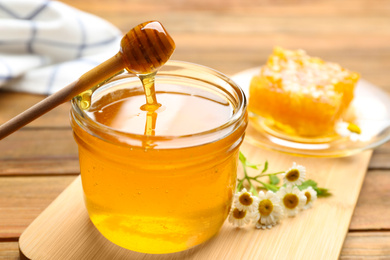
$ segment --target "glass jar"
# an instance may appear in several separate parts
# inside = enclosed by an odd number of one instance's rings
[[[118,93],[126,92],[132,95],[143,95],[141,84],[137,76],[126,73],[115,77],[95,90],[73,98],[71,112],[71,123],[79,150],[79,158],[85,203],[91,220],[96,227],[107,239],[120,246],[137,252],[158,254],[176,252],[188,249],[210,239],[219,231],[229,212],[235,188],[239,148],[243,140],[247,124],[246,99],[241,89],[227,77],[216,71],[200,65],[177,61],[170,61],[160,69],[156,76],[156,89],[158,101],[160,97],[180,94],[179,98],[199,97],[204,102],[212,102],[212,105],[228,105],[230,109],[228,115],[216,114],[222,120],[209,129],[196,130],[197,126],[205,123],[195,117],[198,113],[176,120],[176,124],[193,125],[194,132],[178,134],[147,135],[117,128],[98,121],[91,111],[102,112],[96,104],[104,100],[106,106],[123,98]],[[183,102],[185,106],[195,105],[194,110],[206,115],[214,110],[201,104]],[[169,107],[175,107],[178,103],[167,104],[167,109],[161,113],[170,113]]]

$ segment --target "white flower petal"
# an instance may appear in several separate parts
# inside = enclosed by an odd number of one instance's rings
[[[293,164],[291,168],[290,168],[282,174],[284,184],[296,185],[300,185],[305,179],[306,175],[306,169],[304,166],[296,164],[294,161]],[[297,171],[299,173],[298,180],[297,178],[294,182],[286,178],[287,174],[291,171],[293,171],[293,170]]]
[[[230,223],[235,226],[240,227],[244,226],[245,225],[250,223],[252,215],[248,212],[246,212],[245,216],[242,218],[238,218],[240,219],[235,218],[234,214],[233,214],[235,209],[238,209],[234,207],[233,206],[229,214],[228,221]]]
[[[283,191],[278,195],[281,201],[281,205],[285,214],[290,217],[297,215],[297,214],[303,207],[306,203],[306,197],[303,192],[299,190],[300,189],[296,186],[287,186],[286,188],[282,187],[283,188],[279,189]],[[288,195],[290,195],[288,194],[294,195],[298,198],[298,202],[295,208],[291,208],[287,207],[284,203],[284,197]]]
[[[310,200],[308,201],[306,201],[306,203],[303,207],[303,209],[308,209],[312,207],[315,200],[316,202],[317,198],[317,193],[310,185],[308,188],[302,191],[305,195],[307,191],[310,195]]]
[[[235,194],[234,202],[234,206],[238,208],[240,210],[246,210],[250,212],[254,212],[256,210],[256,206],[255,203],[258,199],[258,198],[254,196],[244,188],[239,192]],[[245,194],[251,198],[252,199],[252,203],[249,205],[245,205],[240,202],[240,197]]]
[[[253,219],[260,225],[274,225],[279,222],[282,216],[281,211],[282,209],[280,205],[280,200],[277,194],[271,191],[267,191],[265,194],[262,190],[258,197],[258,201],[256,205],[256,209],[255,213],[257,217]],[[259,204],[265,200],[266,200],[272,203],[272,211],[268,214],[267,212],[267,215],[262,215],[261,211],[259,208]],[[264,211],[263,214],[265,214]]]

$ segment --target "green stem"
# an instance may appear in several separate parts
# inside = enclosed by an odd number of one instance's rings
[[[263,182],[259,180],[255,179],[253,180],[263,185],[264,187],[264,182]]]
[[[251,178],[255,180],[255,179],[266,176],[275,175],[281,174],[285,172],[286,171],[282,171],[280,172],[265,174],[260,174],[256,176],[252,177]]]
[[[283,173],[285,172],[283,171],[274,173],[264,174],[260,174],[256,176],[252,177],[248,176],[247,171],[246,159],[244,161],[240,159],[241,163],[242,163],[244,176],[242,179],[238,179],[237,190],[238,193],[243,187],[245,180],[247,181],[250,187],[249,188],[249,193],[250,191],[253,195],[258,196],[258,192],[255,186],[253,185],[252,180],[259,183],[263,185],[263,188],[267,189],[278,190],[278,187],[274,185],[268,184],[265,183],[259,180],[258,179],[258,178],[267,176],[276,175]]]
[[[257,181],[263,185],[263,186],[266,190],[270,190],[274,192],[278,191],[279,189],[279,187],[275,185],[269,184],[256,180]]]
[[[240,191],[243,185],[243,183],[245,179],[244,177],[243,179],[239,179],[239,182],[237,186],[237,191]]]
[[[258,193],[255,187],[256,186],[252,186],[254,185],[250,182],[250,191],[253,195],[258,196]]]

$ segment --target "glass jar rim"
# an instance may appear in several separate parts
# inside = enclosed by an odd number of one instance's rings
[[[236,100],[238,104],[233,113],[225,123],[210,129],[190,134],[180,135],[163,135],[147,136],[152,141],[162,141],[176,139],[182,139],[193,138],[201,136],[205,136],[227,128],[239,121],[243,120],[246,114],[247,100],[243,90],[234,81],[224,74],[216,70],[206,66],[184,61],[170,60],[157,72],[156,78],[158,78],[163,72],[168,73],[175,70],[175,68],[183,70],[191,70],[196,71],[201,74],[208,74],[230,86],[236,95]],[[122,131],[108,126],[98,122],[89,117],[85,111],[80,106],[81,96],[79,95],[71,99],[71,116],[73,116],[78,125],[89,133],[102,139],[108,141],[98,133],[103,130],[106,136],[112,136],[135,139],[138,139],[146,135]],[[106,85],[113,84],[118,80],[129,78],[137,78],[137,75],[124,72],[126,73],[118,75],[119,79],[115,77],[106,83],[102,84],[99,88]],[[190,78],[193,80],[200,80],[215,86],[217,84],[196,78]],[[180,74],[176,75],[169,75],[172,77],[180,77]],[[228,92],[224,87],[223,89]]]

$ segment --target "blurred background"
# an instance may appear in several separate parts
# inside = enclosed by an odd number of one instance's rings
[[[113,0],[109,1],[99,0],[64,0],[63,2],[106,19],[119,28],[122,32],[126,32],[142,21],[158,20],[165,26],[176,42],[177,48],[172,58],[206,65],[231,75],[245,69],[263,64],[274,46],[296,49],[300,48],[306,50],[310,56],[318,56],[326,60],[337,62],[348,69],[360,72],[363,78],[390,91],[390,76],[381,72],[390,70],[390,1],[386,0],[236,0],[143,0]]]
[[[243,70],[260,66],[265,63],[274,46],[295,49],[304,49],[312,56],[339,63],[344,67],[360,73],[362,78],[385,90],[390,94],[390,0],[184,0],[64,0],[60,2],[105,19],[125,33],[138,24],[150,20],[159,20],[176,42],[176,50],[172,58],[209,66],[231,76]],[[18,259],[18,238],[28,226],[79,174],[78,154],[69,122],[70,103],[65,103],[0,142],[0,259]],[[387,143],[374,151],[369,167],[341,254],[341,259],[374,258],[389,259],[390,229],[390,144]],[[43,99],[46,96],[9,91],[0,88],[0,124],[5,122]],[[0,26],[0,36],[8,37],[4,32]],[[75,80],[80,75],[73,75]]]

